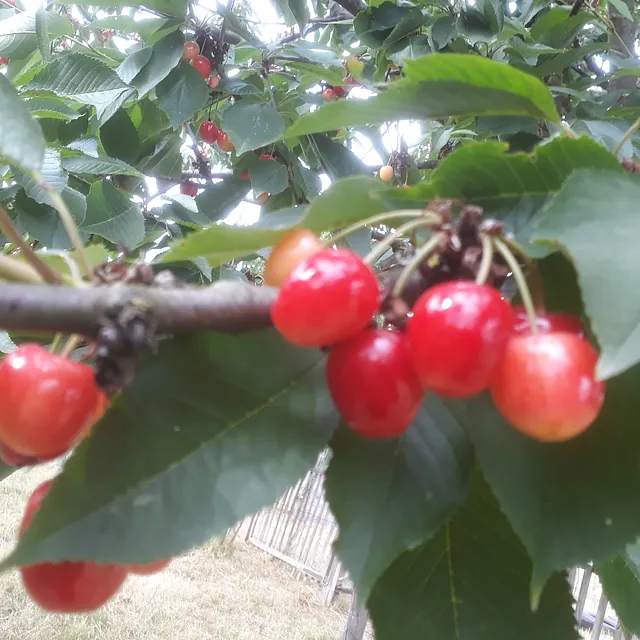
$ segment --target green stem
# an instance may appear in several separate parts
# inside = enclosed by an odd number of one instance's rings
[[[500,238],[493,238],[493,243],[511,270],[516,281],[528,318],[532,335],[538,335],[538,330],[536,312],[532,297],[523,272],[516,258],[507,245]]]
[[[424,215],[419,218],[411,221],[401,226],[378,243],[374,249],[364,258],[364,262],[371,265],[375,264],[392,246],[400,237],[411,231],[421,228],[432,226],[433,222],[430,218],[426,218]]]
[[[494,247],[490,236],[485,234],[481,236],[482,250],[482,260],[475,280],[476,284],[482,285],[485,284],[489,276],[493,265]]]
[[[410,263],[405,268],[398,279],[392,291],[392,297],[400,297],[406,285],[414,272],[429,256],[438,246],[441,241],[441,234],[437,233],[420,248]]]
[[[345,228],[325,241],[325,244],[332,245],[343,239],[352,233],[361,229],[367,226],[371,226],[384,223],[395,219],[420,218],[424,216],[424,212],[417,210],[401,210],[403,211],[389,212],[377,215],[353,224]]]
[[[86,254],[84,246],[74,219],[62,197],[54,188],[47,184],[39,177],[40,186],[48,192],[50,198],[58,211],[64,227],[68,235],[77,254],[77,258],[82,272],[87,279],[91,279],[92,270]]]
[[[640,127],[640,118],[638,118],[625,133],[624,135],[614,150],[614,155],[617,157],[621,153],[623,148],[626,143]]]
[[[538,314],[545,314],[544,288],[541,275],[537,264],[525,251],[523,247],[516,241],[512,239],[501,238],[511,252],[520,257],[527,267],[529,278],[530,288],[535,309]]]
[[[33,284],[43,284],[42,278],[34,268],[25,263],[5,255],[0,255],[0,279],[17,282]]]

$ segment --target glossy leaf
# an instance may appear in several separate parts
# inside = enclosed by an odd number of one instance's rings
[[[271,104],[238,102],[224,112],[220,126],[226,131],[239,154],[259,148],[280,138],[284,132],[285,124],[283,117]]]
[[[434,536],[419,547],[400,556],[377,583],[368,602],[377,640],[395,640],[400,637],[415,640],[449,639],[464,640],[538,640],[545,638],[556,640],[577,640],[571,597],[564,574],[555,574],[544,592],[538,611],[532,611],[529,604],[528,584],[531,573],[531,563],[524,548],[502,513],[500,507],[480,474],[475,473],[468,501]]]
[[[0,55],[20,59],[26,58],[35,51],[38,45],[36,30],[36,11],[26,11],[17,13],[10,17],[0,20]],[[46,12],[46,24],[49,35],[53,37],[71,36],[74,32],[71,22],[64,16],[51,12]]]
[[[78,174],[101,175],[127,175],[139,177],[143,175],[135,168],[120,160],[106,156],[102,156],[94,157],[86,155],[80,156],[67,156],[62,159],[62,165],[65,170],[69,172]]]
[[[326,476],[325,485],[331,509],[340,527],[340,534],[333,547],[354,583],[359,596],[366,600],[374,584],[398,555],[417,546],[438,531],[450,515],[466,500],[468,478],[472,461],[472,453],[466,434],[439,399],[433,396],[428,398],[414,425],[401,439],[369,440],[358,436],[346,428],[339,431],[331,442],[333,454]]]
[[[256,162],[249,168],[249,172],[252,188],[258,194],[262,193],[277,194],[285,190],[289,185],[289,175],[286,166],[276,161],[270,160]]]
[[[67,185],[68,177],[62,166],[60,151],[49,147],[45,149],[41,168],[39,173],[43,182],[57,192],[61,194]],[[16,169],[15,173],[17,181],[21,184],[28,196],[37,202],[43,204],[54,205],[47,190],[41,186],[40,181],[30,175]]]
[[[4,566],[51,560],[95,558],[105,561],[142,563],[174,556],[225,532],[227,528],[276,499],[312,467],[338,422],[324,383],[321,356],[316,350],[300,350],[287,345],[275,332],[265,331],[236,336],[207,333],[162,343],[159,354],[143,362],[134,383],[124,391],[88,441],[81,444],[54,485],[24,538]],[[114,475],[111,460],[117,455],[119,472]]]
[[[287,137],[338,129],[342,127],[381,123],[388,120],[407,119],[441,118],[450,116],[513,115],[526,116],[558,122],[558,117],[550,92],[542,82],[532,76],[507,65],[477,56],[453,54],[433,54],[406,63],[407,77],[390,85],[387,91],[365,101],[343,100],[327,104],[316,112],[300,117],[286,132]]]
[[[636,232],[640,232],[640,222],[635,214],[640,193],[640,175],[598,171],[580,171],[571,176],[545,212],[545,216],[535,234],[536,239],[562,246],[570,255],[577,269],[586,310],[602,351],[598,367],[599,376],[606,378],[619,374],[640,361],[640,299],[628,293],[635,288],[640,267],[636,251],[632,249]],[[601,226],[605,225],[602,232],[593,232]]]
[[[188,63],[184,62],[177,67],[157,86],[156,91],[158,102],[167,113],[174,128],[178,127],[191,118],[196,112],[205,107],[209,96],[209,91],[200,74]]]
[[[39,117],[43,117],[63,120],[65,121],[74,120],[81,117],[80,113],[67,105],[65,101],[54,98],[31,98],[26,101],[26,104],[33,115]]]

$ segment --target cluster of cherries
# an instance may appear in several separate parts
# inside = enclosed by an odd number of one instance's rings
[[[410,427],[422,406],[425,392],[433,392],[444,398],[465,399],[489,391],[498,410],[513,427],[535,439],[547,442],[567,441],[585,431],[597,418],[604,402],[605,384],[594,377],[598,355],[586,338],[579,318],[563,315],[538,315],[534,328],[523,308],[514,308],[496,288],[469,280],[454,280],[435,285],[421,294],[408,317],[404,330],[375,324],[382,302],[380,286],[372,268],[356,254],[346,249],[327,249],[312,232],[295,229],[275,247],[265,267],[265,284],[281,286],[272,310],[273,325],[289,342],[302,347],[328,348],[327,381],[334,401],[346,424],[361,435],[374,438],[398,437]]]
[[[108,404],[107,398],[95,383],[94,371],[87,365],[54,353],[37,344],[24,344],[0,361],[0,387],[3,391],[0,406],[0,456],[10,466],[23,466],[45,462],[60,457],[89,433],[93,425],[103,416]],[[114,565],[85,562],[42,563],[21,568],[21,575],[26,591],[37,604],[46,610],[63,613],[77,613],[91,611],[105,604],[120,588],[129,573],[149,575],[164,569],[171,560],[164,560],[145,565]],[[23,535],[53,483],[49,481],[38,487],[28,500],[19,535]]]
[[[352,56],[345,61],[345,66],[349,74],[344,81],[345,85],[329,85],[322,91],[321,96],[324,100],[331,101],[337,100],[346,96],[352,87],[358,84],[357,78],[362,74],[365,66],[363,61],[358,56]]]
[[[213,70],[211,60],[205,56],[201,55],[200,47],[196,41],[188,41],[184,44],[183,55],[184,59],[190,61],[190,63],[207,82],[210,89],[216,89],[220,81],[219,75],[215,74],[211,75]]]

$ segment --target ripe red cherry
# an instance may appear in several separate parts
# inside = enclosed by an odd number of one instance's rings
[[[214,75],[209,78],[208,85],[210,89],[215,90],[218,86],[220,82],[220,78],[218,75]]]
[[[381,300],[379,285],[372,269],[353,252],[344,249],[320,251],[299,263],[282,285],[279,295],[272,307],[271,315],[274,325],[287,340],[299,346],[320,347],[334,344],[358,333],[368,325],[379,308]]]
[[[20,467],[38,464],[40,460],[36,457],[30,456],[26,456],[14,451],[0,442],[0,458],[6,465],[13,467]]]
[[[102,394],[96,384],[93,370],[86,365],[52,353],[40,345],[27,343],[8,355],[0,363],[0,441],[17,453],[40,458],[57,454],[70,448],[81,433],[91,423]]]
[[[99,608],[117,593],[127,577],[127,570],[124,566],[110,565],[101,565],[91,562],[64,562],[60,563],[44,563],[20,568],[25,589],[34,602],[47,611],[62,613],[80,613],[92,611]],[[52,485],[50,481],[39,486],[28,500],[19,535],[24,533]]]
[[[212,66],[210,60],[204,56],[200,55],[196,55],[191,61],[191,63],[204,79],[207,79],[211,74],[212,70]]]
[[[188,41],[184,43],[183,56],[186,60],[192,60],[199,55],[200,51],[200,47],[197,42],[193,41]]]
[[[582,337],[585,337],[585,329],[580,319],[576,316],[568,314],[538,314],[536,322],[539,333],[565,332],[573,333]],[[515,318],[514,329],[515,333],[520,334],[530,334],[530,325],[527,314],[525,309],[521,307],[514,307]]]
[[[220,130],[217,141],[219,147],[223,152],[227,153],[234,152],[235,148],[228,135],[225,131]]]
[[[129,572],[137,575],[148,576],[162,571],[170,564],[171,560],[160,560],[146,564],[131,564],[127,566]]]
[[[275,158],[272,154],[268,153],[266,154],[262,154],[259,159],[265,161],[273,161],[276,159]]]
[[[584,339],[572,333],[548,333],[536,335],[515,335],[509,342],[502,362],[495,374],[491,386],[493,401],[500,412],[516,429],[535,439],[546,442],[557,442],[571,439],[588,429],[600,413],[604,401],[605,382],[595,380],[595,371],[598,355],[591,345]]]
[[[513,329],[513,311],[509,303],[501,298],[499,291],[486,285],[479,285],[471,281],[445,282],[428,290],[417,301],[407,327],[407,332],[417,373],[425,390],[431,390],[444,397],[455,398],[471,397],[488,388],[492,376],[500,362]]]
[[[334,402],[340,414],[350,428],[364,436],[374,438],[396,437],[402,435],[413,422],[423,402],[423,391],[414,369],[406,336],[400,332],[377,329],[366,329],[357,335],[334,346],[329,353],[327,364],[327,380]]]
[[[191,197],[196,197],[198,190],[197,186],[189,182],[185,182],[180,184],[180,190],[181,194]]]
[[[207,143],[212,144],[216,142],[220,133],[218,127],[211,121],[205,121],[200,125],[199,130],[199,134],[201,139]]]
[[[286,234],[274,247],[265,265],[264,274],[265,284],[269,286],[281,286],[298,264],[309,257],[324,250],[325,246],[313,232],[305,229],[294,229]]]
[[[321,97],[326,100],[330,101],[334,101],[338,99],[338,96],[334,89],[330,88],[327,88],[322,92]]]
[[[8,65],[9,61],[9,58],[5,57],[0,57],[0,65]]]

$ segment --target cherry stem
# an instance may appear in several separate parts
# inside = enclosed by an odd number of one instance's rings
[[[494,251],[494,246],[490,236],[485,234],[481,236],[482,250],[482,260],[475,280],[476,284],[482,285],[485,284],[489,276],[493,265]]]
[[[534,304],[526,279],[518,261],[507,245],[503,240],[494,237],[492,240],[495,247],[502,256],[509,267],[517,284],[528,318],[532,335],[537,335],[538,331],[537,318]]]
[[[502,240],[513,253],[521,258],[527,267],[531,292],[535,309],[538,314],[545,314],[544,290],[542,278],[537,264],[531,257],[527,255],[523,247],[516,241],[512,239],[503,238]]]
[[[434,224],[435,220],[430,216],[423,215],[419,218],[411,221],[399,227],[378,243],[364,259],[364,262],[371,265],[375,264],[392,246],[398,239],[407,233],[421,228],[430,227]]]
[[[31,266],[8,256],[0,255],[0,278],[10,281],[34,284],[42,284],[43,280],[39,273]]]
[[[614,154],[616,157],[620,155],[626,143],[640,127],[640,118],[638,118],[630,127],[625,133],[614,150]]]
[[[85,277],[91,279],[92,270],[85,251],[84,244],[81,238],[77,227],[75,221],[62,197],[58,193],[52,186],[47,184],[42,180],[41,176],[37,176],[41,187],[46,190],[55,207],[58,211],[64,227],[71,240],[72,244],[78,255],[78,259],[79,265]]]
[[[0,206],[0,230],[11,243],[20,250],[26,262],[37,271],[44,282],[51,284],[60,284],[62,281],[61,275],[34,253],[34,252],[25,240],[18,232],[4,207]]]
[[[425,212],[418,210],[400,210],[402,211],[389,212],[377,215],[350,225],[326,240],[324,244],[332,245],[348,236],[348,235],[365,227],[384,223],[390,220],[398,219],[415,218],[425,217]]]
[[[400,297],[404,290],[412,275],[415,271],[441,243],[442,237],[440,233],[436,233],[433,237],[428,240],[421,248],[419,248],[411,262],[405,267],[393,288],[392,293],[392,297]]]
[[[68,358],[75,349],[79,346],[82,341],[82,337],[78,335],[71,335],[68,339],[61,351],[60,355]]]

